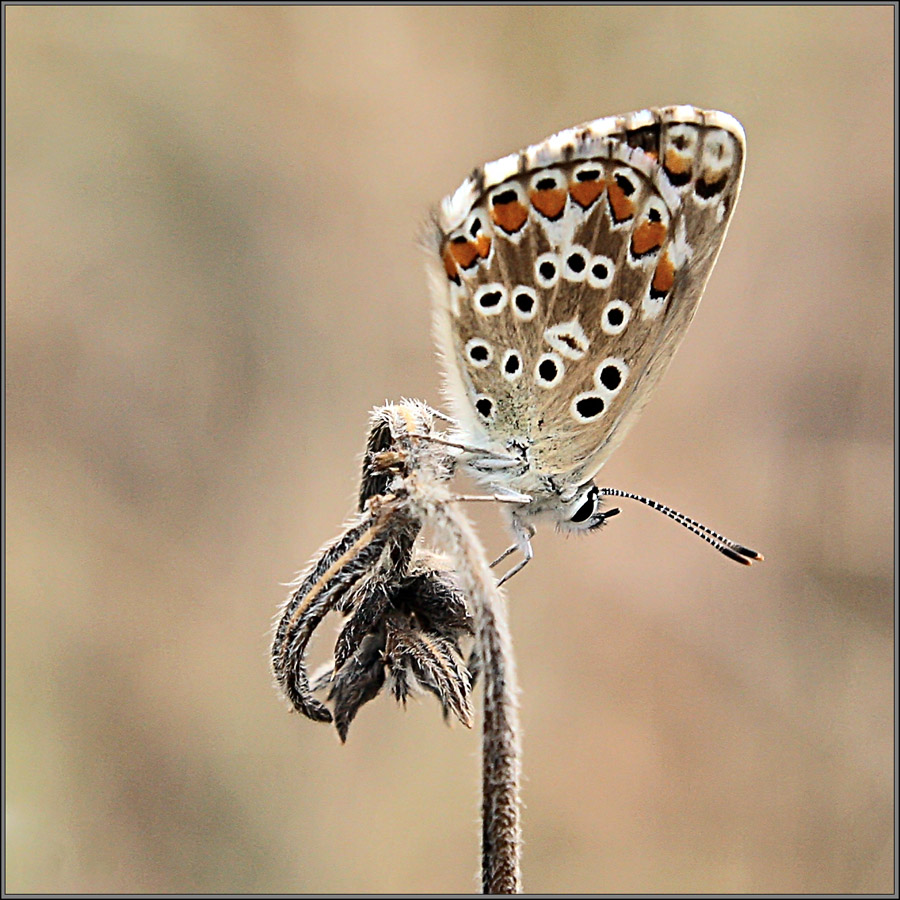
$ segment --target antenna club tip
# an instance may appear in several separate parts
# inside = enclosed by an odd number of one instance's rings
[[[764,561],[765,557],[757,551],[741,546],[736,546],[735,548],[739,553],[753,561]]]

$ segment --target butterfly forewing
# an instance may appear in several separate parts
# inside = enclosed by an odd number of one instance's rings
[[[486,446],[528,448],[529,470],[517,487],[526,490],[547,475],[576,485],[592,477],[622,438],[670,361],[692,317],[723,240],[739,189],[744,154],[742,129],[730,116],[684,106],[601,120],[555,135],[542,143],[479,169],[442,205],[433,238],[437,336],[444,359],[450,403],[467,432]]]

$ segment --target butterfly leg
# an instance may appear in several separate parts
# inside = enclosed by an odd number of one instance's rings
[[[458,422],[451,417],[432,407],[428,407],[433,416],[451,425],[458,426]]]
[[[532,499],[529,495],[509,490],[502,490],[496,493],[484,495],[456,495],[450,498],[452,502],[467,501],[485,501],[505,503],[509,503],[519,505],[530,503]],[[509,552],[519,545],[514,545]]]
[[[498,586],[502,585],[525,567],[533,558],[533,550],[531,540],[535,533],[534,527],[530,525],[525,525],[514,518],[513,525],[517,541],[503,552],[500,556],[491,563],[492,568],[515,551],[520,549],[524,557],[520,561],[504,574],[498,582]]]
[[[496,567],[499,563],[505,559],[517,549],[519,546],[518,542],[505,549],[502,554],[493,561],[490,565],[491,568]]]
[[[520,459],[492,450],[452,441],[432,435],[415,433],[408,434],[410,439],[425,441],[443,446],[453,448],[472,455],[485,457],[491,462],[484,465],[489,468],[509,468],[520,465]]]

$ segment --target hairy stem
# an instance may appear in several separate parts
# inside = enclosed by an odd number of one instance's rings
[[[485,553],[472,527],[457,505],[451,503],[442,507],[437,517],[439,538],[456,563],[460,587],[472,599],[476,620],[476,635],[484,676],[484,714],[482,744],[482,871],[483,894],[509,894],[521,892],[520,855],[521,840],[519,784],[520,778],[520,739],[516,704],[518,691],[505,603],[490,571]]]

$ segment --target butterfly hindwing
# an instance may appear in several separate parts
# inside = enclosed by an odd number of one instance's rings
[[[528,449],[531,479],[549,476],[577,484],[590,479],[621,440],[670,361],[691,320],[723,240],[739,189],[744,153],[742,129],[732,117],[682,106],[599,120],[555,135],[542,143],[479,169],[441,207],[433,239],[432,281],[436,300],[436,327],[452,410],[475,441],[502,450],[514,443]]]

